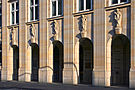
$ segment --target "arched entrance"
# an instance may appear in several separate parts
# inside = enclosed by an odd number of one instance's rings
[[[19,64],[19,48],[17,46],[13,46],[13,80],[18,80],[18,76]]]
[[[129,40],[126,36],[122,35],[115,35],[115,37],[114,35],[112,39],[111,50],[111,85],[114,85],[127,86],[129,85],[129,78],[130,62],[130,44]]]
[[[63,77],[62,73],[64,65],[63,64],[63,44],[59,41],[54,41],[53,44],[53,82],[62,82],[62,77]]]
[[[30,69],[32,69],[31,80],[32,81],[38,81],[38,76],[39,62],[39,48],[37,44],[33,44],[31,45],[32,47],[32,60],[31,64],[32,68]]]
[[[87,84],[92,84],[92,78],[93,64],[93,46],[92,42],[88,39],[86,38],[82,38],[81,40],[80,38],[79,52],[79,71],[80,83]]]

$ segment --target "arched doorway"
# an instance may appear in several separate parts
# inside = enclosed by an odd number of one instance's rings
[[[81,40],[80,38],[79,52],[79,71],[80,83],[87,84],[92,84],[92,78],[93,64],[93,46],[92,42],[88,39],[86,38],[82,38]]]
[[[129,85],[129,78],[130,62],[130,44],[129,40],[126,36],[122,35],[115,35],[115,37],[114,35],[112,39],[111,52],[111,85],[129,86],[127,85]]]
[[[39,62],[39,48],[37,44],[33,44],[31,45],[32,47],[32,60],[31,64],[32,68],[30,69],[32,69],[31,80],[32,81],[38,81],[38,76]]]
[[[18,80],[18,76],[19,64],[19,48],[17,46],[13,46],[13,80]]]
[[[63,64],[63,44],[59,41],[54,41],[53,44],[53,82],[62,82],[63,73],[62,75],[62,73],[64,65]]]

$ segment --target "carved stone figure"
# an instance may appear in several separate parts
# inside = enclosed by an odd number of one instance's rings
[[[33,25],[31,23],[30,28],[30,34],[31,38],[34,38],[35,36],[35,29]]]
[[[50,24],[51,26],[53,36],[54,35],[56,34],[55,27],[55,22],[54,21]]]
[[[15,36],[15,31],[12,27],[11,32],[11,40],[12,44],[15,44],[15,38],[16,34]]]
[[[116,24],[117,27],[121,27],[122,17],[122,15],[119,9],[116,9],[114,12],[114,18],[117,22],[116,21],[117,26]]]
[[[121,24],[122,26],[121,22],[122,24],[122,15],[119,9],[116,9],[114,12],[114,20],[115,22],[113,23],[116,23],[115,27],[114,27],[116,35],[117,34],[121,34],[122,28]]]
[[[78,18],[79,22],[78,23],[79,29],[81,36],[86,36],[87,24],[87,17],[84,15],[83,15]]]

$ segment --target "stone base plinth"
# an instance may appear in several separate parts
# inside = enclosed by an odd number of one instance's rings
[[[93,81],[92,79],[92,85],[97,86],[105,86],[105,72],[103,71],[93,71],[92,76]]]
[[[76,69],[70,68],[64,68],[63,73],[63,83],[66,84],[78,84],[79,78],[78,73],[79,73]]]
[[[12,76],[11,71],[9,74],[6,67],[5,69],[4,66],[1,71],[1,80],[3,81],[8,80],[6,81],[11,81],[12,80]]]
[[[52,83],[53,75],[53,70],[48,68],[42,68],[40,69],[39,70],[39,82]]]
[[[26,72],[24,68],[20,68],[19,71],[19,76],[18,74],[19,81],[21,81],[30,82],[31,80],[31,72],[29,71]]]
[[[135,70],[132,70],[131,68],[130,73],[129,84],[130,84],[129,87],[131,88],[135,88]]]

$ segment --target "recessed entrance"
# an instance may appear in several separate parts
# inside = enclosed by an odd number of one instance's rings
[[[84,38],[80,40],[79,51],[79,71],[80,83],[85,84],[92,84],[92,78],[93,64],[93,46],[92,42],[88,39],[86,38]]]
[[[16,46],[14,46],[13,49],[13,80],[18,80],[18,76],[19,62],[19,48]]]
[[[31,45],[32,47],[32,64],[31,62],[32,66],[31,64],[32,68],[31,81],[38,81],[38,76],[39,62],[39,48],[37,44],[33,44]]]
[[[128,86],[129,84],[129,78],[130,62],[130,43],[127,37],[123,35],[115,35],[112,40],[111,51],[111,85],[116,85],[114,86],[118,85],[123,86]]]
[[[62,75],[63,67],[63,44],[59,41],[54,41],[53,44],[53,82],[62,82],[62,81],[63,73]]]

